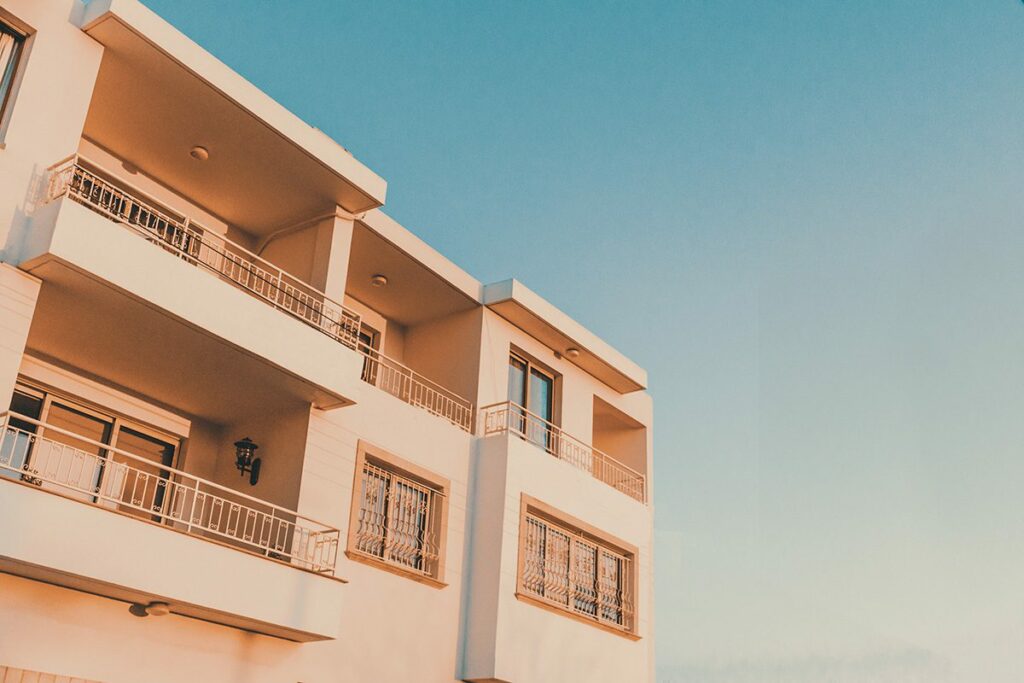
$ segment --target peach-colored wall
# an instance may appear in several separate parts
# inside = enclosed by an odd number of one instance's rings
[[[222,426],[221,439],[215,450],[216,465],[214,481],[222,485],[237,489],[248,495],[291,509],[297,507],[302,476],[310,409],[308,404],[281,409]],[[235,465],[234,442],[248,436],[259,445],[255,455],[261,459],[261,472],[256,486],[249,485],[248,474],[243,477]]]
[[[319,228],[318,224],[312,224],[295,231],[280,235],[265,244],[259,251],[259,256],[276,265],[283,270],[308,283],[312,279],[314,254],[317,246],[317,235]]]
[[[480,368],[480,346],[479,342],[482,319],[482,309],[474,309],[407,328],[405,336],[404,361],[411,369],[453,391],[467,400],[475,401]]]
[[[464,675],[475,680],[530,681],[652,681],[652,523],[648,508],[517,437],[498,435],[477,441],[473,499],[474,514],[470,540],[472,551],[467,602]],[[515,596],[518,560],[520,509],[523,492],[638,548],[637,640],[631,640],[522,601]]]
[[[7,14],[34,29],[23,63],[23,77],[14,99],[8,125],[3,135],[0,159],[0,260],[8,260],[4,255],[18,250],[17,244],[28,226],[28,219],[35,207],[40,180],[48,167],[74,153],[78,145],[102,55],[102,47],[79,30],[70,20],[82,8],[78,3],[34,0],[5,0],[0,7]]]
[[[38,280],[6,264],[0,264],[0,405],[0,413],[8,408],[8,400],[13,391],[21,363],[40,287]]]

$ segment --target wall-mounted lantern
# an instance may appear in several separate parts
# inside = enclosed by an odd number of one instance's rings
[[[249,481],[251,485],[256,485],[258,481],[260,470],[261,460],[255,457],[255,451],[260,447],[248,437],[233,443],[236,449],[236,466],[242,475],[249,473]]]

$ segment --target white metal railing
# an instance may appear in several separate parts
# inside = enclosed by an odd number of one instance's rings
[[[411,405],[421,408],[429,413],[447,420],[465,431],[472,433],[472,424],[474,409],[472,402],[421,375],[399,362],[390,358],[378,351],[360,346],[357,350],[364,356],[362,379],[367,382]]]
[[[632,558],[615,551],[569,529],[532,515],[527,515],[521,545],[522,560],[520,567],[519,588],[525,593],[570,612],[625,631],[632,631],[634,627],[634,603],[632,593]]]
[[[439,535],[438,492],[416,481],[367,462],[364,466],[360,482],[358,516],[355,524],[353,546],[356,551],[428,577],[436,574],[439,556]]]
[[[506,401],[481,408],[484,436],[506,432],[515,434],[539,446],[555,457],[591,474],[597,479],[641,502],[646,502],[646,479],[644,475],[595,448],[567,434],[554,424],[510,401]]]
[[[124,188],[120,182],[116,185],[84,166],[85,160],[76,155],[51,167],[47,195],[48,201],[65,196],[115,221],[134,229],[152,242],[196,265],[208,270],[262,300],[352,348],[356,347],[360,325],[359,316],[303,281],[221,235],[207,230],[186,217],[178,217],[146,200]]]
[[[320,573],[333,574],[339,545],[339,531],[284,508],[170,467],[15,413],[3,413],[0,417],[0,478],[14,479],[123,514],[144,518],[199,537],[221,541],[253,553],[289,562],[296,566]]]

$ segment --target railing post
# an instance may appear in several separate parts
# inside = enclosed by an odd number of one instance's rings
[[[199,482],[197,479],[193,490],[192,501],[189,513],[186,532],[191,534],[194,520],[195,510],[199,494]]]

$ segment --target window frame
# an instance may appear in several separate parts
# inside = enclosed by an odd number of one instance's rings
[[[20,87],[35,31],[0,7],[0,32],[13,35],[16,41],[15,53],[10,66],[10,78],[5,90],[0,90],[0,150],[4,150],[6,136],[12,116],[15,101]],[[0,88],[3,84],[4,73],[0,73]]]
[[[537,499],[523,493],[521,498],[515,597],[519,600],[631,640],[639,640],[639,552],[637,547],[596,528]],[[551,599],[531,591],[526,584],[527,541],[529,537],[528,528],[532,520],[538,520],[546,526],[544,545],[548,546],[546,536],[553,529],[568,540],[569,553],[566,565],[571,567],[575,556],[570,549],[580,541],[595,548],[594,577],[594,612],[593,616],[573,607],[581,602],[574,591],[567,594],[564,601]],[[628,576],[621,580],[632,599],[632,610],[629,616],[623,615],[623,625],[616,624],[613,620],[599,618],[603,609],[600,600],[600,570],[604,554],[602,550],[629,561]],[[570,572],[567,578],[567,586],[573,586],[575,577]],[[624,570],[620,564],[619,575]]]
[[[357,445],[345,556],[351,560],[367,564],[436,588],[446,588],[445,575],[450,487],[450,480],[366,441],[360,440]],[[437,539],[437,558],[428,572],[386,559],[384,548],[381,555],[370,553],[358,547],[359,526],[364,475],[367,465],[401,479],[407,480],[417,489],[429,491],[427,528],[434,527],[433,531]],[[394,532],[390,527],[384,529],[385,540]]]
[[[40,399],[39,417],[35,418],[41,425],[33,425],[32,433],[44,437],[49,425],[49,416],[55,405],[59,408],[90,418],[107,425],[105,436],[97,441],[105,446],[99,455],[101,462],[96,472],[96,486],[107,474],[107,469],[112,460],[112,453],[109,449],[119,448],[122,430],[127,430],[174,448],[169,462],[153,463],[153,467],[159,471],[162,479],[170,479],[170,472],[165,468],[176,468],[181,462],[184,438],[88,401],[73,394],[30,379],[19,373],[12,395],[20,394]],[[98,496],[82,494],[81,498],[92,503],[98,503]],[[29,449],[24,465],[31,464],[32,453]],[[31,474],[22,474],[22,480],[32,482]],[[157,515],[151,515],[152,521],[160,523],[162,519]]]
[[[508,387],[506,387],[506,394],[509,402],[538,416],[543,417],[540,411],[535,410],[535,406],[530,405],[530,379],[533,372],[545,377],[551,381],[551,413],[549,423],[558,426],[560,415],[560,376],[557,372],[542,364],[529,355],[512,345],[509,351],[508,365],[511,366],[513,358],[525,365],[524,380],[524,400],[522,405],[508,394]]]

